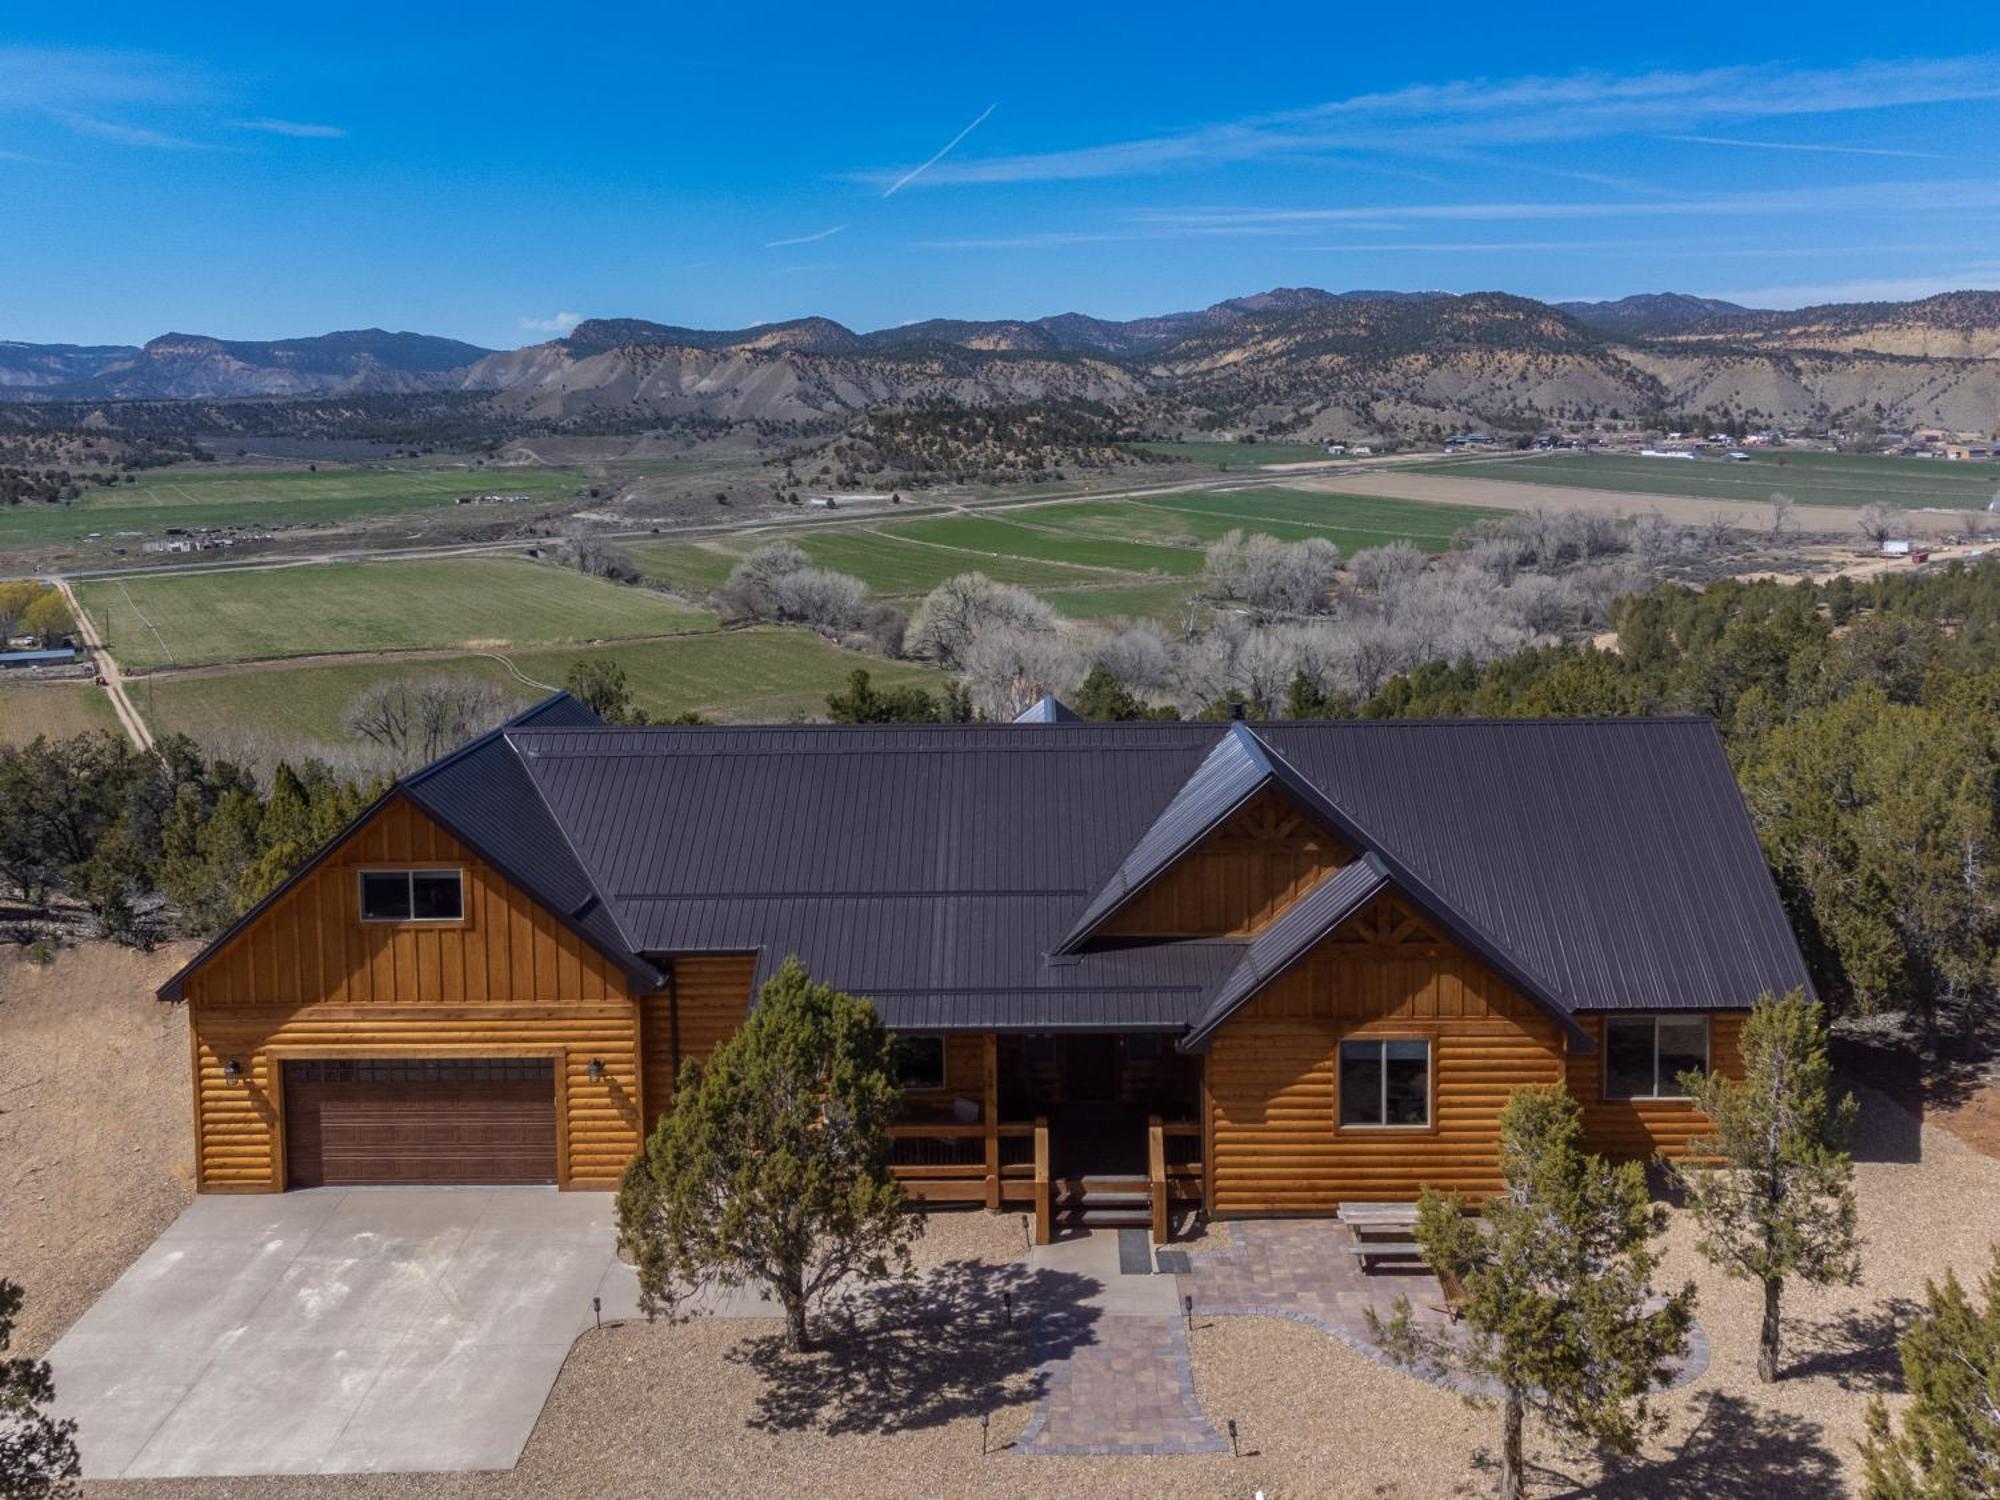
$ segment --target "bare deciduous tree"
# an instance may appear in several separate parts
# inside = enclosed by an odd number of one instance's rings
[[[1863,508],[1858,515],[1855,523],[1857,532],[1863,542],[1878,549],[1900,529],[1900,518],[1898,512],[1887,506],[1877,503],[1871,503]]]
[[[1782,540],[1796,533],[1800,527],[1796,514],[1796,503],[1792,496],[1781,491],[1771,493],[1770,502],[1771,512],[1770,533],[1772,540]]]
[[[1026,590],[994,582],[979,572],[970,572],[944,581],[927,596],[910,625],[907,647],[912,654],[929,657],[948,669],[959,667],[971,642],[988,629],[1002,626],[1033,632],[1054,630],[1057,618],[1053,608]]]
[[[402,770],[426,764],[503,721],[507,705],[500,691],[490,682],[470,676],[441,676],[417,680],[397,679],[376,682],[356,697],[342,721],[348,734],[382,747]]]
[[[1381,547],[1362,549],[1352,554],[1347,565],[1356,586],[1366,593],[1379,594],[1404,582],[1423,571],[1426,562],[1425,555],[1408,540],[1397,540]]]

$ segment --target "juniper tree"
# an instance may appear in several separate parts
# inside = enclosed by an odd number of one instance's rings
[[[1524,1491],[1524,1426],[1530,1412],[1561,1444],[1628,1453],[1659,1423],[1648,1405],[1649,1392],[1665,1385],[1687,1345],[1694,1300],[1692,1284],[1661,1298],[1649,1284],[1658,1262],[1651,1241],[1665,1229],[1664,1212],[1649,1201],[1643,1170],[1637,1162],[1614,1166],[1581,1149],[1581,1109],[1564,1089],[1538,1086],[1516,1089],[1500,1116],[1501,1166],[1506,1188],[1483,1205],[1483,1226],[1457,1197],[1423,1190],[1416,1235],[1430,1265],[1459,1284],[1464,1334],[1419,1326],[1406,1298],[1399,1299],[1387,1324],[1368,1312],[1371,1329],[1392,1360],[1431,1375],[1458,1374],[1484,1392],[1467,1399],[1502,1410],[1501,1500],[1518,1500]]]
[[[80,1473],[80,1463],[74,1439],[75,1422],[51,1418],[45,1410],[55,1393],[48,1363],[36,1359],[4,1357],[11,1341],[13,1326],[24,1298],[18,1284],[0,1278],[0,1496],[8,1500],[46,1500],[75,1493],[70,1481]]]
[[[1981,1284],[1982,1307],[1974,1304],[1952,1272],[1941,1287],[1926,1283],[1927,1309],[1898,1344],[1906,1385],[1913,1399],[1897,1432],[1880,1397],[1871,1404],[1863,1451],[1865,1500],[1980,1500],[2000,1493],[2000,1252]]]
[[[617,1202],[620,1243],[638,1267],[642,1309],[650,1316],[683,1316],[705,1287],[762,1284],[784,1311],[787,1347],[796,1352],[809,1346],[808,1308],[844,1278],[909,1273],[909,1243],[921,1229],[889,1168],[889,1127],[899,1106],[891,1039],[870,1003],[814,981],[794,956],[765,984],[746,1023],[704,1063],[688,1058],[676,1082],[675,1103],[624,1175]]]
[[[1853,1284],[1859,1272],[1850,1142],[1858,1109],[1852,1094],[1833,1102],[1825,1031],[1819,1005],[1795,990],[1782,997],[1764,996],[1755,1003],[1739,1037],[1744,1076],[1740,1081],[1713,1072],[1686,1074],[1681,1081],[1712,1127],[1709,1136],[1689,1142],[1689,1156],[1671,1168],[1702,1235],[1697,1248],[1727,1276],[1759,1282],[1764,1293],[1757,1373],[1766,1382],[1778,1379],[1781,1347],[1781,1300],[1785,1282],[1793,1277],[1815,1285]]]

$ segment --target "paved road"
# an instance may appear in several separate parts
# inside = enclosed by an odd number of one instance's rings
[[[153,736],[127,694],[123,675],[116,661],[106,647],[89,615],[82,607],[70,583],[66,578],[55,576],[49,579],[62,593],[77,624],[80,635],[91,652],[118,720],[136,747],[143,751],[152,748]]]

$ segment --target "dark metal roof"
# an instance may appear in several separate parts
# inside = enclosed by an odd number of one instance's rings
[[[1575,1031],[1572,1013],[1597,1009],[1731,1008],[1808,981],[1714,727],[1700,720],[1063,724],[1033,733],[1014,725],[621,728],[597,725],[570,700],[558,700],[403,783],[411,798],[638,977],[675,953],[756,952],[762,974],[794,952],[822,979],[875,999],[891,1026],[928,1029],[1213,1028],[1215,1014],[1295,957],[1357,884],[1382,878]],[[1111,942],[1091,936],[1109,914],[1262,786],[1280,785],[1362,854],[1246,948],[1229,942]]]
[[[1082,718],[1053,695],[1046,693],[1033,704],[1016,716],[1011,722],[1018,724],[1044,724],[1082,722]]]
[[[1390,872],[1372,851],[1329,874],[1246,945],[1237,966],[1210,997],[1182,1044],[1191,1050],[1204,1044],[1214,1030],[1272,981],[1390,885]]]

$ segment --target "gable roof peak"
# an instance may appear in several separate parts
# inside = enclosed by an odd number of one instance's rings
[[[1038,700],[1013,718],[1010,722],[1018,724],[1082,723],[1082,717],[1051,693],[1044,693]]]

